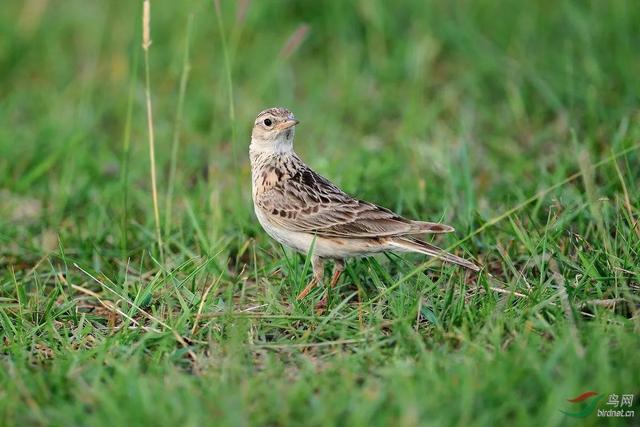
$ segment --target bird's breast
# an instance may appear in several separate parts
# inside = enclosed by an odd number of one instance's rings
[[[272,238],[280,243],[303,253],[307,253],[313,242],[313,236],[307,233],[291,231],[277,225],[269,220],[268,215],[259,207],[254,205],[255,207],[255,212],[259,222],[267,234]]]

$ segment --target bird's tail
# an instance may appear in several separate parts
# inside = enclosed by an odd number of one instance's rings
[[[412,224],[415,228],[415,234],[432,234],[436,233],[438,234],[443,233],[447,233],[455,231],[453,227],[445,224],[421,221],[413,221]],[[413,232],[410,234],[414,234]]]
[[[389,244],[399,250],[413,252],[417,252],[465,267],[474,271],[479,271],[480,267],[469,261],[447,252],[436,246],[418,239],[412,238],[397,237],[389,240]]]

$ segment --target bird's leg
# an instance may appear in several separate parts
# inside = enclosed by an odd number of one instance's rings
[[[324,274],[324,262],[320,257],[313,255],[311,261],[313,272],[313,277],[304,289],[300,293],[296,298],[296,300],[300,300],[306,297],[309,293],[316,285],[322,281]]]
[[[316,311],[322,312],[328,303],[329,289],[335,287],[341,275],[345,268],[344,260],[336,259],[335,262],[331,281],[329,287],[325,288],[322,299],[316,304]]]
[[[330,285],[331,288],[335,287],[341,275],[345,269],[345,264],[344,260],[340,259],[336,259],[335,262],[334,268]]]

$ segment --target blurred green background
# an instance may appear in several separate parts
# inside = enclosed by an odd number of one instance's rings
[[[0,424],[325,425],[571,424],[566,400],[590,389],[602,394],[638,392],[640,162],[639,158],[640,6],[636,1],[274,1],[152,1],[149,61],[162,248],[158,249],[153,211],[146,110],[141,0],[106,2],[29,0],[4,2],[0,16],[0,326]],[[420,256],[386,257],[352,262],[326,314],[314,315],[313,302],[293,301],[310,274],[303,258],[281,248],[262,231],[253,216],[247,149],[256,113],[270,106],[286,106],[300,119],[295,150],[315,169],[352,193],[412,217],[449,222],[458,232],[438,241],[480,261],[494,277],[469,278],[453,266],[432,266],[422,274]],[[593,413],[583,420],[588,424],[628,422],[622,419],[598,419]]]

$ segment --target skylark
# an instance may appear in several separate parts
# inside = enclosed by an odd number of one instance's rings
[[[324,260],[331,259],[335,264],[330,286],[334,287],[345,267],[344,260],[351,257],[359,257],[387,251],[415,252],[435,257],[479,272],[479,266],[415,237],[424,234],[453,232],[453,228],[444,224],[410,220],[380,206],[351,197],[335,185],[309,168],[293,150],[295,127],[299,122],[290,111],[284,108],[270,108],[261,112],[255,120],[250,145],[250,157],[252,172],[252,192],[255,212],[260,223],[266,232],[278,242],[305,254],[312,253],[313,278],[296,298],[301,300],[324,278]],[[327,295],[327,290],[318,305],[326,305]]]

